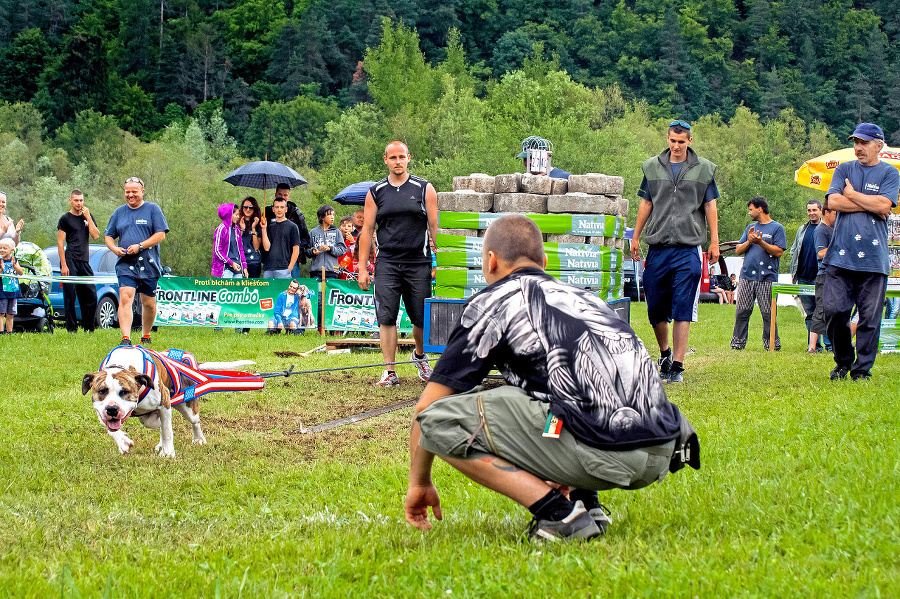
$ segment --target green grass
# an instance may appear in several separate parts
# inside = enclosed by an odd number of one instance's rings
[[[175,414],[176,460],[154,457],[158,434],[130,420],[125,427],[136,442],[131,455],[120,456],[79,387],[83,374],[94,370],[117,339],[116,333],[0,336],[0,432],[0,596],[58,597],[384,597],[608,597],[891,597],[900,590],[900,442],[898,355],[879,356],[871,383],[829,382],[830,355],[806,355],[803,323],[794,308],[781,310],[782,352],[763,352],[759,316],[753,316],[747,351],[729,350],[734,307],[702,305],[701,321],[693,326],[684,384],[668,387],[669,396],[687,414],[701,437],[703,469],[687,469],[639,492],[607,492],[600,498],[614,513],[608,536],[586,543],[538,548],[520,541],[530,517],[525,509],[472,483],[440,462],[434,471],[446,516],[427,534],[406,526],[401,510],[407,471],[408,409],[314,435],[299,435],[296,429],[418,396],[422,388],[409,365],[399,366],[402,387],[375,391],[376,368],[271,380],[264,392],[209,395],[201,410],[208,446],[191,446],[189,427]],[[157,347],[184,347],[203,360],[255,359],[260,370],[301,369],[379,362],[379,352],[278,359],[274,350],[304,351],[319,343],[319,337],[272,337],[165,327],[153,336]],[[642,303],[633,307],[632,323],[656,356]]]

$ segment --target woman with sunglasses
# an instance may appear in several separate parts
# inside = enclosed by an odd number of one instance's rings
[[[240,210],[241,216],[238,223],[242,233],[242,239],[249,278],[260,278],[262,269],[262,259],[260,250],[262,233],[260,224],[261,212],[256,199],[249,195],[240,204]]]

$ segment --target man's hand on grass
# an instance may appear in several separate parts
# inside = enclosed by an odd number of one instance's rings
[[[430,530],[432,525],[428,517],[428,507],[431,506],[434,517],[438,520],[442,520],[442,515],[439,495],[435,486],[431,484],[426,486],[410,486],[407,492],[405,502],[405,517],[407,522],[411,525],[421,530]]]

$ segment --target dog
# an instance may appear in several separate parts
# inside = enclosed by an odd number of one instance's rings
[[[82,395],[91,390],[93,406],[101,423],[115,442],[121,454],[128,454],[134,443],[123,429],[124,421],[135,415],[146,428],[160,429],[160,441],[155,449],[160,457],[175,457],[172,423],[172,410],[173,406],[190,423],[192,430],[192,443],[202,445],[206,443],[199,419],[199,397],[211,391],[263,389],[264,381],[258,377],[241,372],[227,372],[223,376],[207,374],[207,370],[224,370],[254,363],[249,361],[205,363],[198,364],[191,354],[178,350],[157,352],[140,347],[122,346],[111,351],[96,372],[85,374],[82,381]]]

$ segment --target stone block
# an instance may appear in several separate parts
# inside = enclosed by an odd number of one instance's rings
[[[437,231],[444,234],[471,237],[478,237],[482,236],[480,231],[475,229],[447,229],[439,228]]]
[[[618,216],[627,217],[629,212],[629,200],[624,198],[620,198],[617,200],[618,208],[618,212],[616,213]]]
[[[595,214],[612,214],[611,210],[617,206],[605,196],[582,193],[570,193],[563,195],[552,195],[548,196],[548,213]]]
[[[522,173],[514,173],[510,174],[504,174],[495,176],[494,181],[494,192],[498,194],[503,193],[517,193],[521,191],[521,182],[523,175]]]
[[[612,247],[621,251],[625,251],[626,245],[626,240],[623,238],[619,238],[615,239],[614,244],[610,247]],[[630,244],[628,247],[630,248]]]
[[[561,234],[546,234],[546,242],[551,243],[586,244],[586,237],[581,235]]]
[[[602,246],[607,246],[606,241],[607,238],[602,236],[589,236],[588,239],[588,243],[590,244]]]
[[[545,195],[518,193],[499,193],[494,195],[493,212],[498,213],[505,213],[509,212],[518,213],[547,213],[547,196]]]
[[[624,190],[624,180],[622,177],[605,175],[596,173],[590,173],[583,175],[571,175],[568,180],[568,189],[569,193],[578,192],[593,194],[622,194]]]
[[[566,179],[558,178],[552,178],[551,195],[560,195],[564,194],[568,192],[568,182]]]
[[[453,191],[460,191],[467,190],[481,193],[495,193],[495,182],[494,177],[484,174],[476,173],[467,177],[463,176],[453,177]]]
[[[552,178],[545,175],[538,175],[524,174],[521,180],[521,191],[524,193],[544,195],[549,195],[552,190]]]
[[[494,193],[481,193],[468,190],[448,192],[437,192],[438,209],[441,211],[462,212],[475,212],[482,213],[491,211],[493,205]]]

